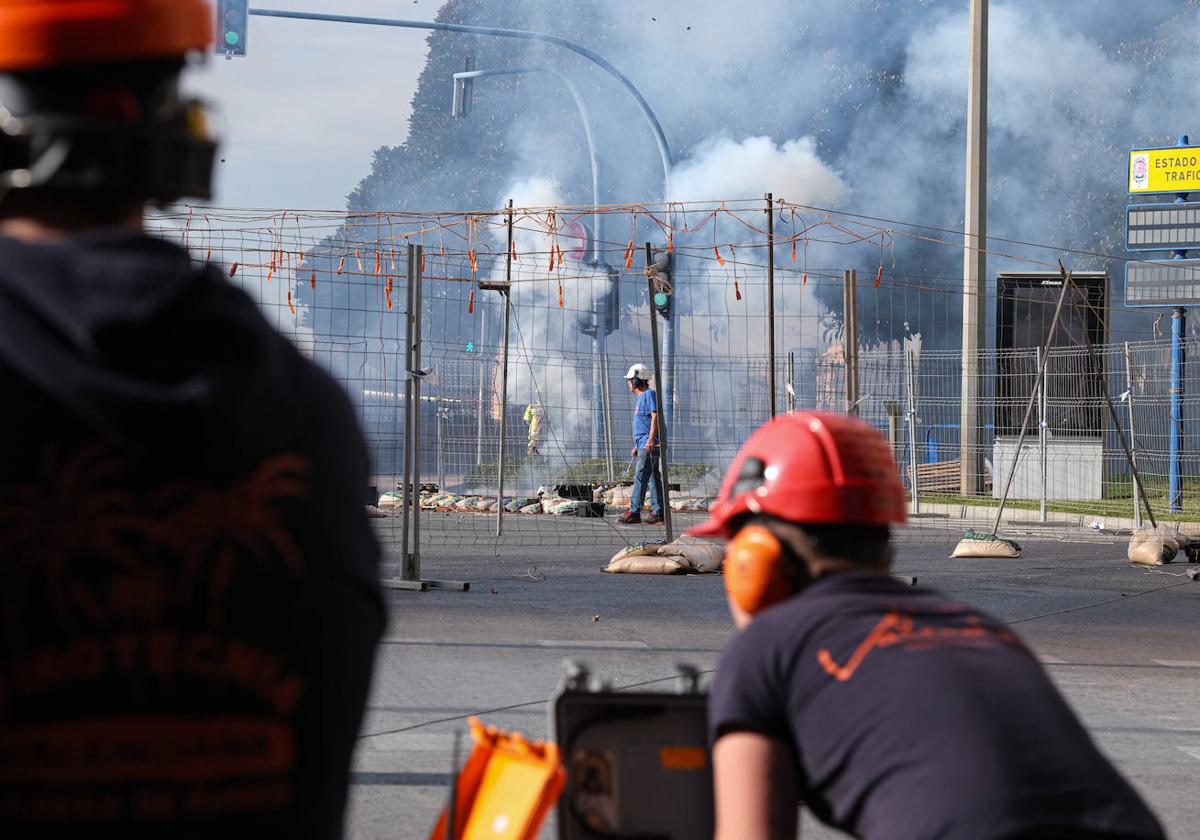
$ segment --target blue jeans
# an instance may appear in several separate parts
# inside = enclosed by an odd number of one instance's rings
[[[651,507],[654,515],[661,517],[663,512],[662,500],[663,492],[660,473],[658,469],[659,450],[656,446],[649,454],[645,448],[639,448],[635,466],[630,511],[640,514],[644,503],[648,484],[650,489]]]

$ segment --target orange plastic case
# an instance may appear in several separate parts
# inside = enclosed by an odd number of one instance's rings
[[[452,840],[533,840],[564,787],[566,777],[556,745],[527,740],[518,733],[507,733],[471,717],[469,724],[475,745],[458,777],[455,807],[455,830]],[[448,810],[444,809],[430,835],[430,840],[447,840]]]
[[[0,72],[32,70],[78,64],[115,63],[183,55],[190,51],[206,49],[212,43],[214,25],[212,8],[208,0],[0,0]]]

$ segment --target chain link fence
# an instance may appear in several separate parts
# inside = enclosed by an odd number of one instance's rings
[[[943,544],[970,528],[991,530],[1006,486],[1010,489],[999,532],[1026,538],[1113,532],[1138,518],[1133,476],[1117,428],[1130,442],[1153,511],[1161,517],[1200,521],[1197,377],[1184,368],[1178,443],[1171,446],[1171,345],[1165,338],[1127,342],[1107,328],[1109,309],[1088,313],[1089,299],[1070,300],[1039,387],[1040,346],[986,350],[966,366],[978,395],[966,452],[962,446],[961,280],[900,273],[893,252],[897,231],[868,224],[796,222],[794,208],[780,205],[774,239],[775,265],[768,269],[761,207],[726,202],[710,207],[609,208],[607,230],[629,228],[628,240],[585,244],[568,237],[566,223],[583,214],[558,207],[470,214],[307,214],[209,210],[163,213],[155,228],[186,243],[197,257],[221,263],[275,325],[344,385],[355,406],[371,449],[385,536],[399,530],[406,437],[420,425],[413,472],[421,493],[421,547],[448,550],[622,545],[662,535],[658,527],[617,525],[614,517],[629,506],[632,398],[623,375],[631,363],[652,363],[651,318],[659,318],[662,382],[655,382],[669,427],[670,494],[676,532],[703,516],[733,455],[751,431],[775,413],[797,410],[854,411],[888,437],[909,495],[912,522],[900,539]],[[406,345],[409,244],[422,244],[421,369],[409,370]],[[668,274],[652,281],[669,293],[670,318],[658,314],[645,273],[647,240],[672,253]],[[1045,336],[1055,300],[1020,300],[1029,335]],[[1090,347],[1077,326],[1089,317],[1105,327]],[[419,412],[407,411],[413,380],[420,379]],[[989,308],[1004,302],[989,291]]]

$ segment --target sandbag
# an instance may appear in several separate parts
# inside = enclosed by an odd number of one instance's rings
[[[659,548],[657,553],[661,556],[680,557],[684,559],[691,571],[707,573],[720,571],[723,565],[724,549],[722,545],[708,540],[685,535]]]
[[[994,534],[985,534],[972,531],[967,531],[963,538],[957,545],[950,556],[954,558],[1015,558],[1020,556],[1021,548],[1015,541],[1001,538]]]
[[[630,505],[632,496],[632,488],[625,486],[618,486],[609,489],[602,494],[602,500],[610,507],[621,509],[628,509]]]
[[[385,492],[380,497],[378,507],[382,508],[387,507],[400,506],[403,502],[402,494],[398,492]]]
[[[1158,529],[1150,528],[1137,529],[1131,537],[1127,552],[1127,557],[1132,565],[1149,566],[1156,566],[1172,562],[1179,550],[1179,532],[1159,527]]]
[[[543,514],[543,507],[541,502],[531,503],[520,508],[520,513],[525,514]]]
[[[676,574],[687,570],[687,563],[681,557],[663,557],[655,555],[628,556],[618,560],[612,560],[602,571],[610,573],[671,574]]]
[[[614,555],[604,572],[615,573],[671,574],[689,572],[715,572],[720,570],[723,560],[723,548],[720,544],[694,537],[683,536],[665,545],[659,539],[626,547]]]
[[[370,519],[387,518],[389,515],[378,507],[373,505],[367,505],[366,508],[367,517]]]

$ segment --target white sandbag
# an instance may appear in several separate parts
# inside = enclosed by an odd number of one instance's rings
[[[389,515],[378,507],[373,505],[367,505],[366,508],[367,517],[370,519],[387,518]]]
[[[686,561],[679,557],[663,557],[655,555],[635,555],[612,560],[602,571],[610,573],[671,574],[676,574],[686,570],[687,565]]]
[[[1015,558],[1020,556],[1021,547],[1014,541],[1001,538],[996,535],[967,531],[963,538],[957,545],[950,556],[954,558]]]
[[[611,558],[610,563],[618,561],[628,557],[636,556],[651,555],[656,554],[659,548],[663,546],[663,540],[659,539],[654,539],[645,541],[640,543],[629,545],[619,551]]]
[[[380,497],[378,506],[382,508],[387,507],[400,506],[403,502],[402,494],[398,492],[385,492]]]
[[[657,554],[661,556],[682,558],[687,564],[689,570],[701,573],[717,572],[723,567],[724,549],[721,544],[700,538],[684,535],[658,549]]]
[[[1127,550],[1127,557],[1132,565],[1156,566],[1172,562],[1179,550],[1179,546],[1171,531],[1161,528],[1157,529],[1143,528],[1133,532]]]
[[[543,508],[541,502],[537,502],[521,507],[520,509],[520,513],[525,514],[543,514]]]
[[[631,502],[632,494],[632,487],[618,486],[605,491],[602,499],[608,507],[620,509],[628,509]]]
[[[541,495],[541,503],[543,512],[548,514],[552,513],[555,508],[570,502],[573,500],[565,499],[556,495]]]

